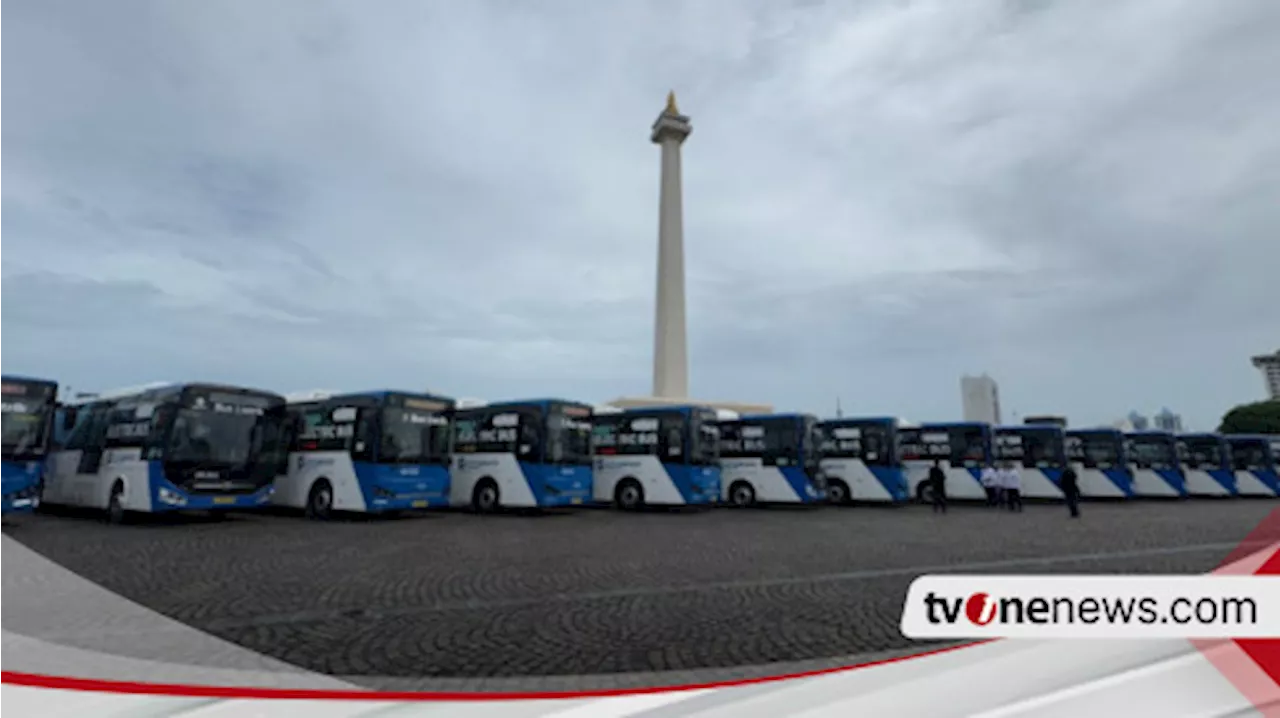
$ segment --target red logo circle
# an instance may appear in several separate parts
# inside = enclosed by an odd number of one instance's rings
[[[965,601],[965,614],[972,623],[981,626],[987,625],[995,619],[995,603],[987,593],[974,593]]]

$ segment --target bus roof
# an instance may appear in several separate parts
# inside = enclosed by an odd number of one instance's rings
[[[1280,435],[1270,434],[1228,434],[1223,436],[1229,441],[1259,441],[1268,443],[1276,441],[1280,441]]]
[[[1058,425],[1045,423],[1047,424],[1031,424],[1009,425],[1003,425],[992,427],[993,431],[1004,432],[1008,433],[1015,432],[1053,432],[1061,434],[1065,434],[1064,428]]]
[[[680,413],[687,414],[696,411],[715,411],[711,408],[703,405],[687,404],[689,405],[666,405],[644,406],[632,407],[616,410],[624,414],[639,413]],[[601,411],[597,413],[612,413],[607,410],[614,407],[608,407],[605,411]]]
[[[516,400],[511,400],[492,402],[485,404],[484,406],[499,408],[507,407],[526,406],[537,406],[545,409],[553,404],[561,404],[591,408],[591,405],[584,402],[555,398],[536,398],[538,399]]]
[[[1116,436],[1124,434],[1121,430],[1113,427],[1094,427],[1090,428],[1083,428],[1067,429],[1066,433],[1072,435],[1103,435]]]
[[[18,382],[51,385],[56,387],[59,383],[54,380],[40,378],[13,374],[5,374],[0,377],[0,381],[9,382]]]
[[[1208,432],[1189,432],[1187,433],[1181,433],[1177,434],[1177,438],[1182,439],[1209,439],[1219,441],[1225,441],[1225,437],[1220,434]]]
[[[316,401],[332,399],[365,398],[380,400],[393,396],[399,396],[432,400],[454,403],[454,398],[423,392],[383,389],[375,390],[348,392],[334,392],[308,399],[304,401]]]
[[[1125,432],[1126,436],[1135,437],[1162,438],[1174,438],[1175,436],[1172,432],[1160,430],[1137,430],[1135,431]]]
[[[842,424],[846,425],[863,424],[887,424],[896,426],[898,422],[897,417],[838,417],[840,418],[824,419],[820,421],[825,424]]]
[[[85,405],[103,401],[115,400],[148,392],[159,391],[165,389],[179,389],[183,385],[173,382],[158,381],[135,386],[118,388],[96,393],[89,393],[82,396],[71,397],[63,401],[63,405]]]
[[[911,428],[934,429],[947,427],[970,428],[985,428],[989,429],[994,427],[984,422],[970,421],[961,421],[957,422],[927,422],[916,427],[904,427]]]
[[[805,413],[789,412],[784,413],[762,414],[750,414],[740,415],[738,419],[730,421],[757,421],[769,419],[794,419],[798,420],[809,419],[817,419],[814,415]]]
[[[255,393],[285,399],[275,392],[247,387],[208,382],[154,382],[149,384],[123,388],[72,398],[61,402],[65,405],[71,406],[92,404],[100,402],[118,400],[144,394],[168,392],[177,393],[189,388],[204,389],[216,391]]]

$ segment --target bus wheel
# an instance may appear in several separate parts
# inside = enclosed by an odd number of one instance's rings
[[[644,495],[643,490],[639,483],[633,479],[627,479],[620,483],[615,493],[615,503],[617,507],[623,510],[637,510],[643,506],[644,502]]]
[[[729,497],[731,504],[737,507],[747,507],[752,506],[755,502],[755,493],[751,484],[745,481],[740,481],[734,483],[730,488]]]
[[[500,494],[497,484],[491,479],[485,479],[478,483],[473,491],[472,502],[472,509],[477,513],[492,513],[498,509],[500,502]]]
[[[314,484],[309,494],[306,509],[306,516],[311,519],[326,520],[331,517],[333,502],[333,491],[329,481],[322,479]]]
[[[117,481],[112,486],[108,501],[107,510],[107,520],[109,524],[117,525],[125,523],[126,517],[123,502],[124,487],[121,481]]]
[[[916,499],[921,503],[927,504],[932,503],[933,495],[932,489],[927,482],[922,482],[917,486],[916,493]]]
[[[850,492],[848,487],[843,481],[837,480],[832,480],[828,485],[827,492],[829,502],[836,505],[845,505],[849,503],[850,499]]]

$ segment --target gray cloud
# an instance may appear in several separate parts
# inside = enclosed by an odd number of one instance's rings
[[[376,12],[336,2],[110,3],[22,0],[7,7],[3,286],[6,368],[93,386],[200,377],[278,388],[404,386],[491,397],[558,394],[598,400],[648,389],[658,156],[644,135],[671,85],[696,126],[684,152],[693,389],[701,396],[772,401],[781,407],[828,412],[839,394],[846,408],[935,420],[956,416],[958,374],[986,370],[999,378],[1009,407],[1024,412],[1059,411],[1086,423],[1169,404],[1201,427],[1261,390],[1247,355],[1274,347],[1280,212],[1279,8],[1266,0],[1132,0],[1099,7],[1066,2],[642,3],[379,2]]]

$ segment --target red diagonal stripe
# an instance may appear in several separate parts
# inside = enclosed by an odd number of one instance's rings
[[[1275,702],[1276,688],[1280,686],[1280,639],[1251,639],[1231,641],[1244,654],[1236,653],[1236,659],[1224,653],[1210,650],[1219,641],[1191,641],[1211,663],[1267,718],[1280,718],[1280,704]],[[1220,564],[1221,568],[1246,558],[1280,542],[1280,509],[1276,509],[1262,520]],[[1256,569],[1255,574],[1280,575],[1280,551],[1275,551]],[[1236,662],[1245,658],[1257,666]],[[1268,679],[1271,685],[1264,685]]]

